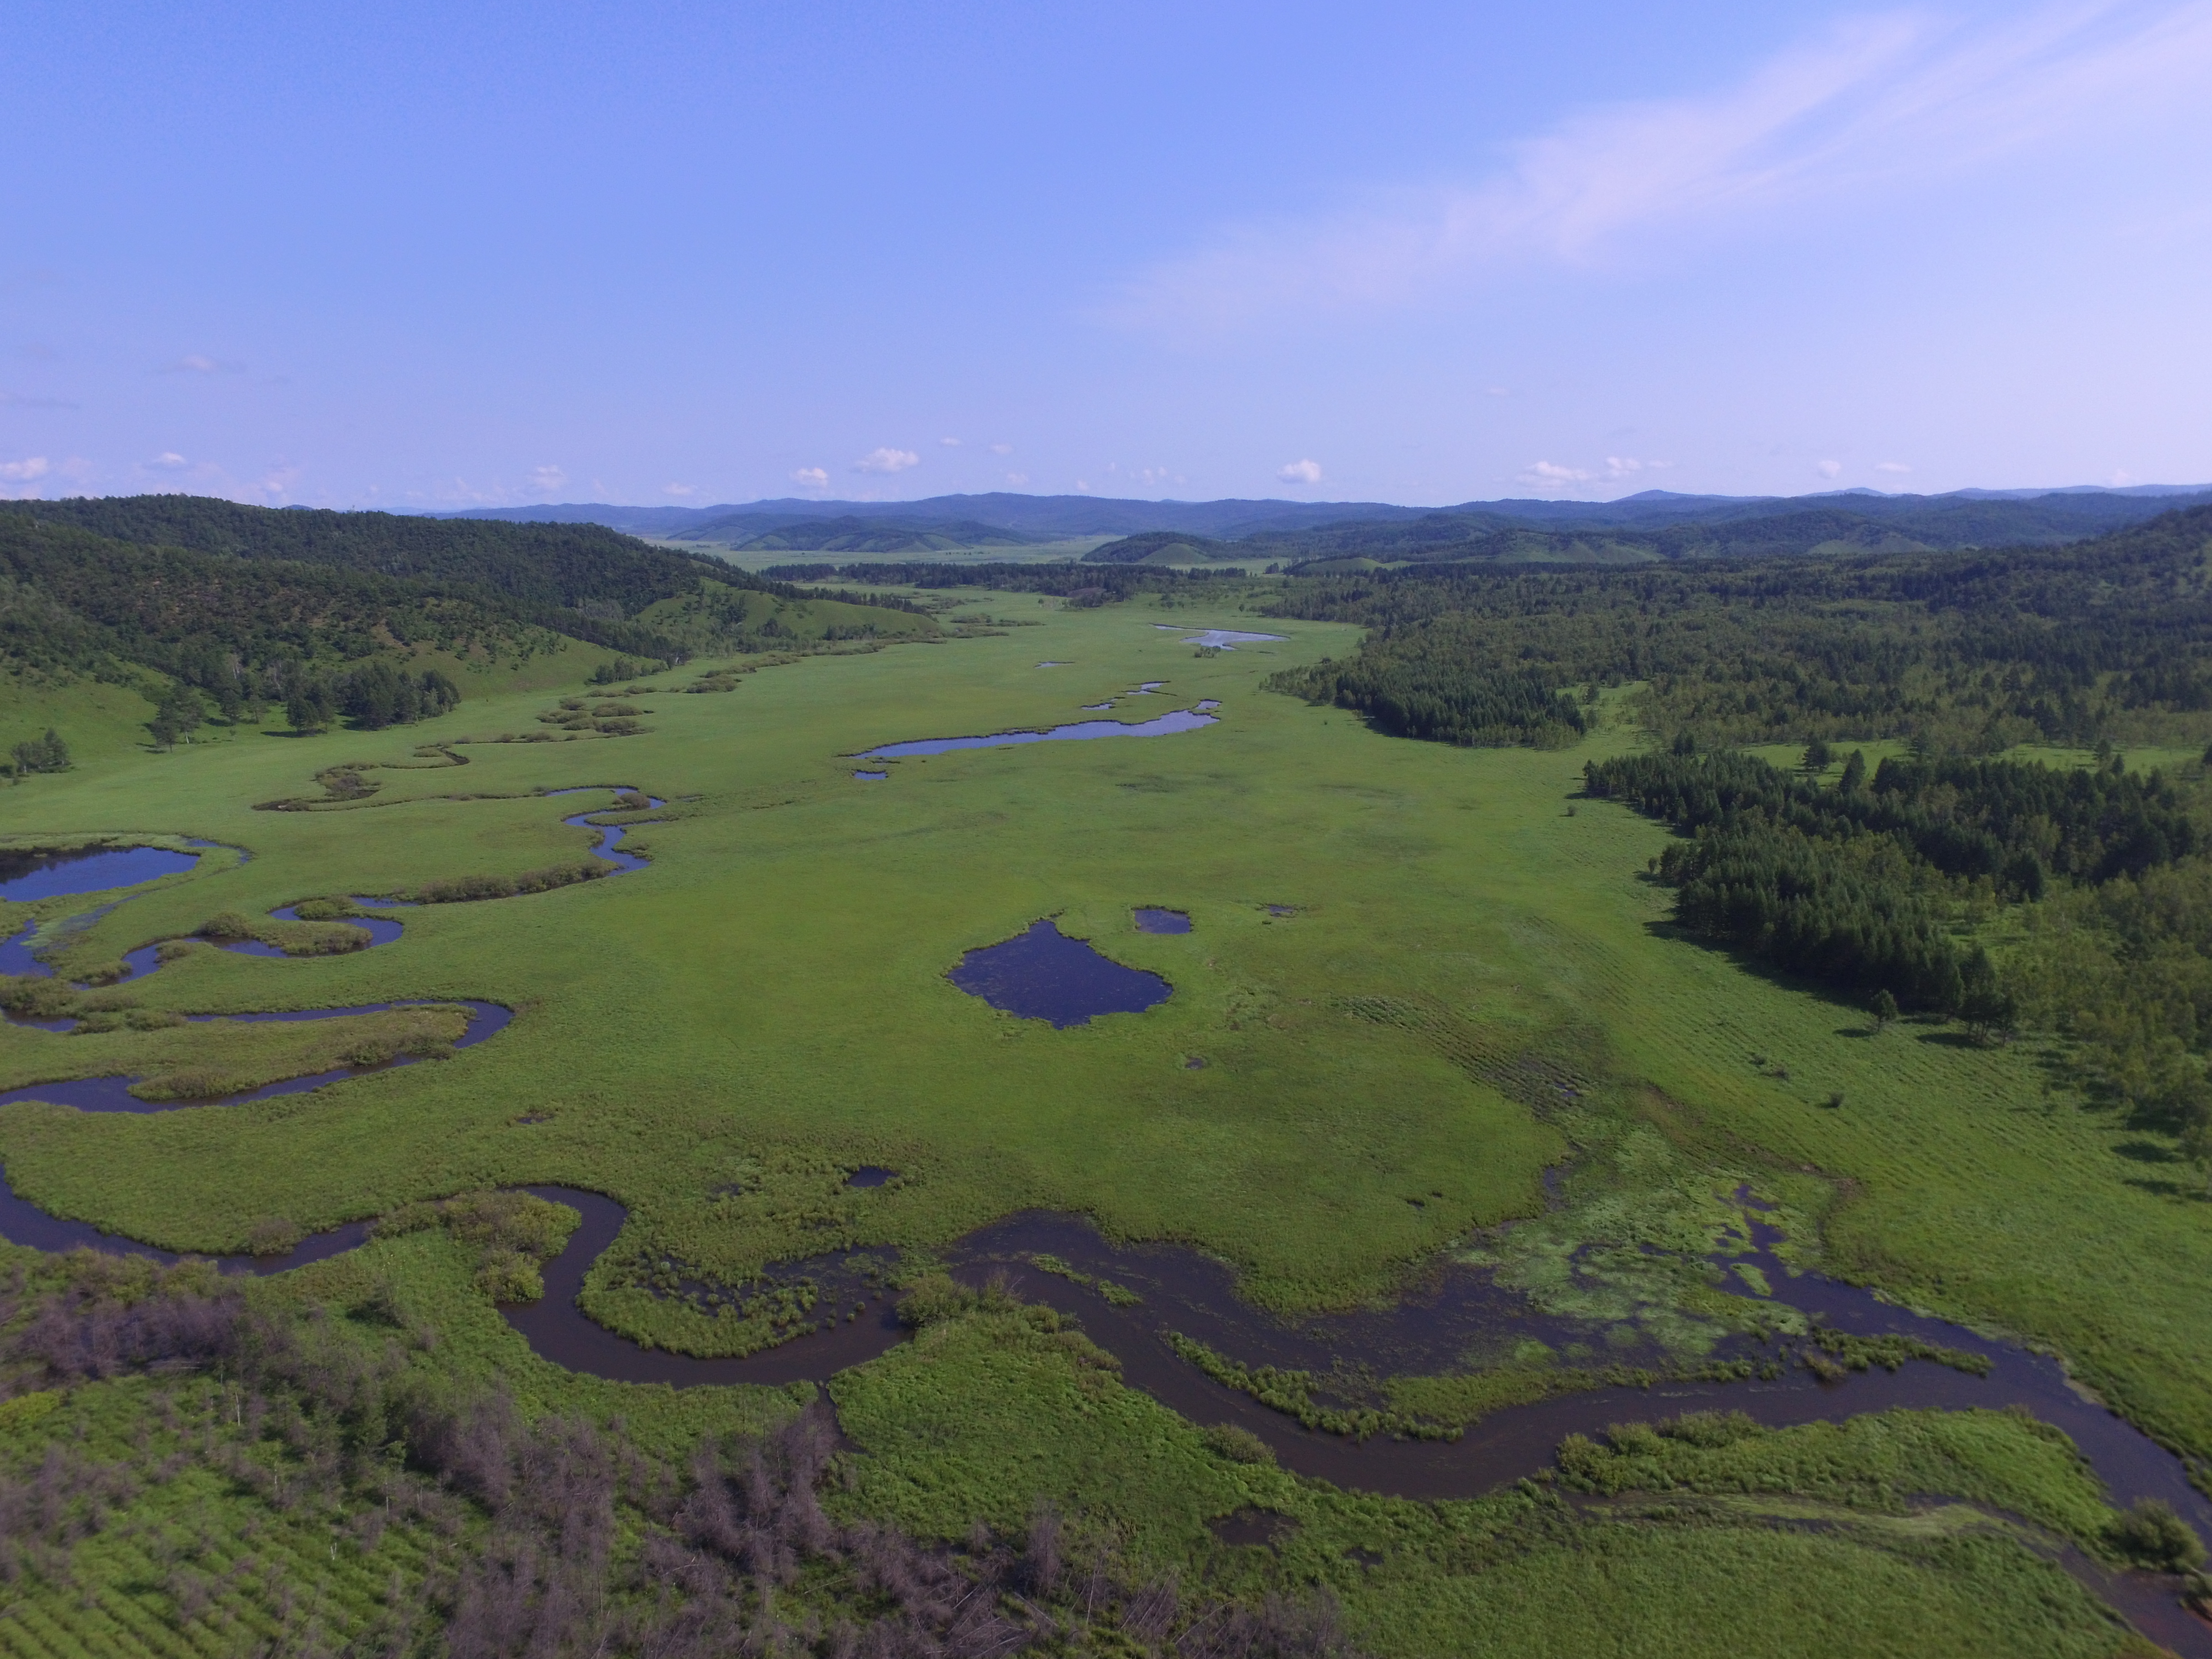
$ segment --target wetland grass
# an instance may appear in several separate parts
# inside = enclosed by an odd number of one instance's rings
[[[1606,802],[1563,814],[1583,761],[1631,746],[1632,733],[1602,728],[1573,751],[1468,750],[1392,740],[1257,686],[1268,672],[1351,650],[1355,629],[1298,623],[1280,644],[1197,658],[1142,605],[1039,611],[1048,631],[790,661],[724,698],[625,689],[653,719],[616,750],[488,741],[533,725],[542,693],[490,688],[429,725],[469,764],[470,799],[449,799],[450,767],[395,767],[413,736],[338,731],[293,742],[205,744],[155,757],[88,745],[74,771],[0,794],[0,834],[151,823],[252,849],[146,891],[54,942],[57,974],[319,892],[487,896],[410,913],[398,947],[274,961],[192,950],[136,990],[148,1013],[224,1013],[473,996],[519,1010],[511,1039],[297,1101],[136,1117],[0,1108],[0,1155],[11,1181],[52,1210],[165,1243],[229,1249],[274,1218],[307,1231],[489,1187],[565,1182],[627,1203],[626,1249],[720,1284],[745,1284],[769,1264],[866,1247],[927,1253],[1020,1207],[1086,1212],[1113,1237],[1181,1239],[1233,1264],[1249,1299],[1290,1313],[1396,1292],[1415,1263],[1470,1241],[1533,1293],[1644,1325],[1708,1316],[1710,1289],[1629,1273],[1645,1247],[1700,1255],[1741,1218],[1740,1185],[1778,1208],[1784,1256],[2056,1347],[2083,1378],[2174,1448],[2212,1459],[2212,1331],[2200,1316],[2212,1245],[2203,1207],[2143,1180],[2124,1126],[2045,1086],[2032,1043],[1983,1049],[1907,1024],[1864,1042],[1865,1014],[1675,936],[1644,869],[1668,832]],[[1441,1505],[1338,1493],[1233,1455],[1139,1392],[1036,1309],[957,1307],[831,1389],[862,1457],[845,1501],[934,1547],[1021,1535],[1038,1500],[1110,1523],[1130,1559],[1331,1586],[1358,1639],[1380,1653],[1595,1652],[1632,1618],[1655,1652],[1716,1652],[1794,1629],[1805,1652],[2119,1653],[2126,1639],[2074,1583],[2012,1536],[1852,1505],[1817,1534],[1719,1501],[1670,1516],[1584,1516],[1547,1489]],[[454,1376],[507,1376],[519,1415],[626,1414],[642,1444],[684,1449],[721,1414],[763,1426],[793,1408],[775,1389],[659,1390],[576,1377],[532,1358],[477,1285],[483,1251],[441,1224],[301,1269],[256,1294],[400,1308]],[[1142,1017],[1067,1027],[1005,1018],[945,981],[945,965],[1051,915],[1176,991]],[[1065,718],[1072,672],[1091,697],[1172,674],[1176,698],[1218,700],[1234,716],[1169,743],[1036,743],[918,758],[886,790],[854,788],[848,757],[892,732],[1042,730]],[[538,881],[538,872],[589,869],[595,831],[564,824],[540,791],[604,784],[611,752],[643,791],[697,800],[653,829],[651,879]],[[130,1028],[76,1036],[0,1029],[0,1066],[29,1076],[58,1045],[183,1068],[308,1037],[263,1026]],[[2026,1514],[2053,1463],[2027,1432],[1990,1442],[1990,1491]],[[308,811],[255,812],[337,771],[375,767],[376,791]],[[1301,1520],[1269,1550],[1221,1545],[1207,1522],[1249,1506]],[[1188,935],[1136,933],[1131,912],[1167,893],[1205,923]],[[845,1185],[863,1162],[902,1171],[881,1189]],[[2094,1482],[2045,1510],[2089,1516]]]

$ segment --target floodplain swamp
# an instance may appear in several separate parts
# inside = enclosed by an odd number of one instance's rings
[[[636,735],[536,744],[469,741],[526,728],[555,690],[476,698],[420,728],[195,744],[163,756],[113,752],[0,793],[0,836],[195,836],[232,848],[118,905],[57,953],[63,974],[234,912],[575,863],[591,843],[540,791],[641,788],[665,807],[606,812],[650,867],[540,894],[410,909],[397,945],[282,962],[198,949],[127,993],[141,1009],[204,1013],[482,998],[517,1011],[497,1042],[306,1097],[128,1118],[22,1104],[0,1109],[0,1158],[19,1194],[167,1248],[228,1251],[271,1216],[309,1231],[482,1187],[564,1182],[629,1205],[629,1229],[586,1281],[584,1306],[604,1323],[682,1352],[720,1352],[732,1334],[655,1285],[657,1273],[724,1283],[833,1247],[887,1246],[919,1265],[977,1227],[1024,1208],[1085,1212],[1111,1237],[1185,1243],[1232,1263],[1249,1300],[1287,1316],[1386,1298],[1437,1252],[1477,1253],[1538,1302],[1690,1356],[1732,1310],[1635,1257],[1725,1252],[1754,1195],[1784,1226],[1795,1260],[2060,1350],[2084,1378],[2179,1451],[2212,1455],[2212,1340],[2197,1313],[2212,1252],[2203,1206],[2119,1152],[2126,1131],[2047,1085],[2033,1043],[1986,1049],[1910,1022],[1877,1035],[1858,1012],[1673,935],[1645,866],[1667,832],[1615,805],[1575,802],[1583,760],[1636,741],[1616,726],[1569,750],[1462,750],[1381,738],[1349,715],[1259,690],[1274,668],[1350,649],[1355,629],[1272,622],[1283,643],[1194,653],[1144,604],[1068,611],[1018,593],[981,605],[1036,627],[790,663],[694,696],[704,662],[642,680]],[[1712,1504],[1686,1520],[1564,1511],[1550,1495],[1502,1494],[1457,1508],[1343,1495],[1237,1457],[1092,1364],[1042,1317],[981,1301],[832,1387],[861,1458],[854,1500],[936,1537],[1018,1523],[1037,1494],[1107,1518],[1159,1559],[1335,1588],[1363,1644],[1387,1652],[1595,1652],[1631,1616],[1649,1621],[1647,1652],[1728,1652],[1811,1607],[1796,1644],[1816,1652],[1904,1651],[1916,1631],[1955,1652],[2122,1652],[2129,1638],[2033,1552],[1982,1519],[1884,1532],[1909,1492],[1952,1492],[2094,1546],[2106,1511],[2092,1482],[2000,1423],[1975,1490],[1869,1482],[1832,1497],[1848,1523],[1817,1531]],[[777,1390],[627,1389],[530,1362],[441,1237],[410,1234],[257,1286],[257,1296],[347,1299],[380,1275],[418,1318],[453,1331],[438,1365],[509,1374],[544,1408],[757,1423],[792,1407]],[[1045,919],[1174,987],[1165,1003],[1062,1030],[997,1013],[946,981],[959,959]],[[1063,724],[1108,697],[1119,720],[1218,699],[1216,725],[1161,737],[906,757],[863,786],[849,757],[886,743]],[[7,1027],[0,1050],[12,1076],[57,1044],[136,1060],[210,1028],[63,1035]],[[1205,1522],[1252,1504],[1302,1516],[1301,1544],[1275,1550],[1210,1544]],[[255,806],[318,796],[316,775],[357,764],[375,793],[299,811]],[[1449,1376],[1392,1382],[1432,1415],[1482,1391]],[[1133,909],[1183,910],[1190,933],[1141,933]],[[864,1164],[901,1172],[872,1189],[844,1184]]]

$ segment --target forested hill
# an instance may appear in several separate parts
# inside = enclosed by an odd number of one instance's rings
[[[2063,493],[2029,499],[1829,497],[1812,501],[1724,505],[1678,522],[1652,523],[1625,512],[1559,525],[1539,525],[1493,512],[1443,512],[1409,520],[1358,521],[1286,532],[1257,534],[1212,550],[1212,556],[1298,568],[1355,559],[1376,562],[1632,563],[1717,558],[1769,558],[1809,553],[1929,552],[2029,545],[2057,546],[2140,524],[2174,507],[2203,505],[2205,495],[2167,499]],[[1102,547],[1093,559],[1116,559],[1128,556]]]
[[[1365,623],[1371,630],[1356,655],[1279,677],[1276,688],[1361,710],[1385,731],[1474,744],[1569,742],[1585,727],[1583,701],[1604,687],[1638,684],[1630,710],[1638,723],[1664,738],[1686,732],[1702,744],[1912,737],[1940,750],[1990,752],[2021,742],[2136,741],[2152,729],[2194,732],[2212,710],[2212,507],[2196,507],[2072,546],[1965,553],[1780,558],[1753,563],[1708,561],[1626,568],[1498,569],[1475,562],[1294,580],[1278,601],[1277,615]]]
[[[252,560],[278,560],[333,567],[382,576],[489,590],[526,605],[575,611],[605,621],[626,618],[655,602],[694,590],[703,575],[738,586],[761,586],[718,560],[665,550],[600,526],[430,519],[379,513],[262,507],[183,495],[0,502],[0,511],[83,530],[112,541],[185,549]]]
[[[0,504],[0,669],[21,685],[55,688],[87,678],[133,687],[159,706],[157,743],[197,726],[204,692],[224,718],[277,702],[300,707],[301,719],[326,720],[333,708],[373,725],[447,708],[462,694],[446,668],[514,662],[580,641],[653,660],[678,662],[696,652],[793,648],[794,642],[913,636],[935,630],[910,603],[798,590],[708,560],[665,553],[598,526],[455,523],[374,514],[289,513],[181,496]],[[142,542],[100,534],[76,520],[155,538]],[[582,659],[579,677],[605,659]]]
[[[264,679],[277,695],[288,678],[386,652],[421,647],[464,657],[474,651],[499,655],[558,646],[560,635],[500,596],[295,562],[241,559],[176,548],[132,546],[12,512],[0,515],[0,656],[11,672],[54,681],[83,676],[131,682],[145,668],[212,692],[235,683],[250,694]]]

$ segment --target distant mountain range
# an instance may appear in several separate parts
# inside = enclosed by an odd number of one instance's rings
[[[690,508],[584,504],[482,509],[429,516],[604,526],[629,533],[746,550],[919,555],[958,548],[1015,547],[1105,536],[1121,538],[1085,554],[1091,562],[1169,563],[1261,562],[1286,567],[1437,561],[1628,562],[1698,556],[1748,557],[1803,552],[1931,550],[2065,543],[2125,527],[2176,507],[2212,502],[2212,486],[1966,489],[1936,495],[1887,495],[1863,489],[1794,497],[1729,497],[1652,490],[1607,502],[1513,498],[1430,509],[1386,503],[1232,500],[1188,502],[997,493],[943,496],[894,504],[785,499]]]

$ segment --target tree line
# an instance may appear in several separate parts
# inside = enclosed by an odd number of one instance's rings
[[[1585,766],[1586,789],[1595,797],[1619,800],[1685,833],[1655,860],[1655,873],[1676,889],[1676,921],[1699,936],[1727,941],[1778,967],[1845,989],[1889,995],[1899,1006],[1963,1015],[1977,1025],[2009,1024],[2018,1006],[1984,953],[1960,951],[1948,925],[1957,892],[1975,881],[2016,902],[2041,899],[2051,878],[2091,886],[2163,867],[2198,851],[2199,836],[2182,800],[2160,775],[2132,775],[2118,758],[2087,772],[1966,758],[1886,760],[1870,775],[1856,752],[1833,786],[1790,775],[1757,757],[1734,752],[1700,753],[1686,737],[1666,752],[1626,755]]]
[[[1888,554],[1608,568],[1434,565],[1292,580],[1270,608],[1275,616],[1360,623],[1370,630],[1356,655],[1276,676],[1273,690],[1375,714],[1387,729],[1446,742],[1544,744],[1570,729],[1559,702],[1632,684],[1628,716],[1665,738],[1686,730],[1705,745],[1916,738],[1934,750],[1993,753],[2027,741],[2089,744],[2144,718],[2212,710],[2212,595],[2204,568],[2212,508],[2196,508],[2074,546],[1944,554]]]

